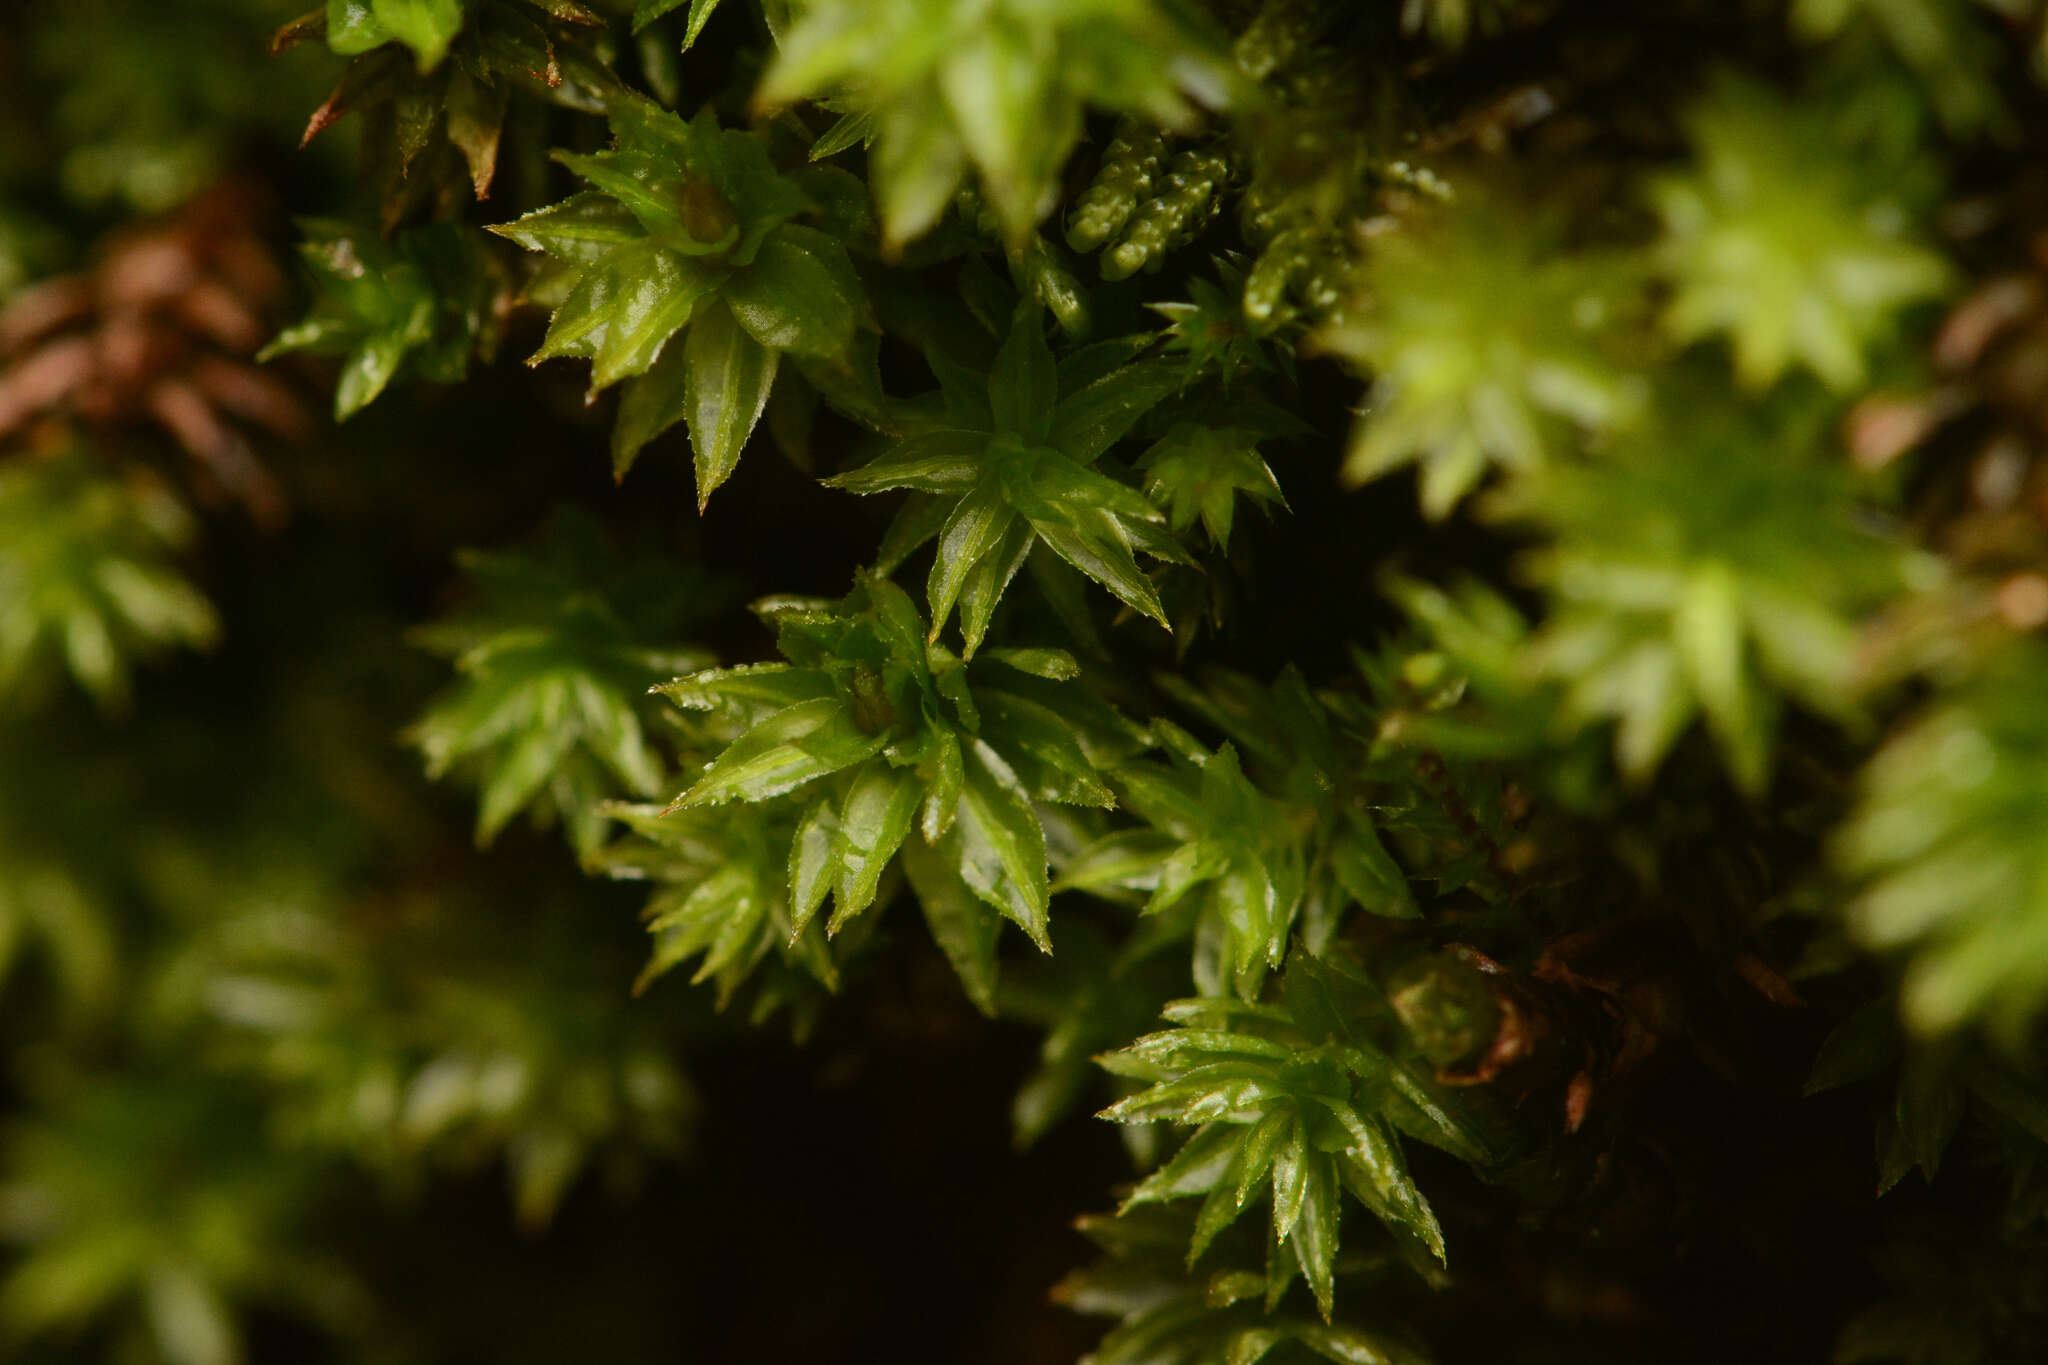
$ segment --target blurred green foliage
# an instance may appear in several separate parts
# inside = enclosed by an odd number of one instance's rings
[[[1564,0],[336,0],[300,14],[253,0],[31,6],[0,39],[0,1229],[0,1352],[126,1364],[662,1357],[1075,1359],[1087,1330],[1039,1306],[1083,1232],[1103,1253],[1051,1292],[1109,1325],[1095,1365],[1837,1359],[1957,1365],[2036,1358],[2048,1324],[2044,646],[2048,582],[2039,6],[1924,0],[1621,8]]]

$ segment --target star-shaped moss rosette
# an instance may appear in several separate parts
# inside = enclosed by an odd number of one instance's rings
[[[1147,0],[1073,0],[1057,5],[1005,0],[813,0],[780,37],[777,56],[764,78],[756,100],[769,107],[831,95],[863,114],[871,144],[869,169],[888,247],[897,247],[921,235],[939,221],[970,169],[1016,247],[1053,208],[1059,171],[1082,135],[1083,116],[1090,107],[1138,114],[1166,128],[1192,129],[1204,107],[1219,107],[1229,99],[1232,75],[1220,41],[1191,6]]]
[[[1857,805],[1834,839],[1835,863],[1857,883],[1846,922],[1863,944],[1899,954],[1906,965],[1900,1000],[1905,1021],[1920,1033],[1949,1033],[1975,1021],[1988,1024],[2007,1040],[2022,1040],[2048,1000],[2048,962],[2036,946],[2048,941],[2048,859],[2037,836],[2045,805],[2037,775],[2048,750],[2048,714],[2035,700],[2048,653],[2033,637],[2017,637],[1976,665],[1972,676],[1946,689],[1888,740],[1861,773]]]
[[[838,987],[839,972],[821,925],[814,920],[799,931],[790,912],[787,864],[798,812],[792,803],[769,803],[738,809],[704,808],[669,810],[650,804],[615,803],[605,809],[627,832],[586,859],[586,865],[613,878],[648,883],[653,890],[643,915],[654,941],[653,953],[635,986],[636,995],[656,978],[695,957],[699,961],[690,983],[713,982],[719,1009],[724,1009],[758,969],[771,961],[828,991]],[[757,1024],[780,998],[793,994],[787,982],[780,992],[763,993],[750,1015]]]
[[[608,831],[604,803],[621,796],[652,798],[663,782],[664,762],[641,714],[649,687],[682,669],[704,666],[710,656],[669,644],[673,630],[698,608],[705,584],[658,558],[627,559],[608,551],[593,521],[564,516],[531,552],[464,553],[459,559],[479,598],[471,609],[416,632],[419,644],[451,660],[459,676],[406,731],[406,739],[424,755],[430,777],[461,773],[481,789],[475,837],[487,844],[521,811],[561,822],[579,853],[593,852]]]
[[[1642,381],[1617,364],[1611,330],[1629,274],[1621,259],[1561,251],[1555,225],[1532,225],[1493,196],[1475,189],[1451,206],[1432,211],[1372,245],[1358,283],[1363,302],[1346,322],[1323,333],[1321,345],[1356,362],[1372,381],[1346,458],[1345,478],[1363,483],[1414,463],[1420,468],[1419,495],[1426,515],[1441,519],[1496,466],[1517,473],[1537,468],[1581,433],[1624,427],[1638,414],[1644,397]]]
[[[1194,941],[1194,977],[1200,989],[1256,999],[1270,969],[1279,966],[1300,910],[1306,874],[1304,842],[1288,811],[1248,782],[1234,747],[1226,743],[1212,753],[1167,721],[1153,725],[1172,761],[1132,763],[1115,773],[1115,789],[1145,827],[1111,834],[1080,851],[1063,869],[1059,887],[1134,897],[1153,922],[1145,941]]]
[[[1136,461],[1148,495],[1167,512],[1169,526],[1176,535],[1187,536],[1198,522],[1212,549],[1227,552],[1239,499],[1267,511],[1288,506],[1279,484],[1257,447],[1264,440],[1303,433],[1305,427],[1279,410],[1246,401],[1214,414],[1215,421],[1177,421]]]
[[[1096,1262],[1070,1274],[1053,1289],[1052,1298],[1077,1312],[1116,1320],[1088,1358],[1092,1365],[1207,1365],[1252,1362],[1293,1365],[1335,1361],[1336,1365],[1425,1365],[1430,1357],[1398,1334],[1345,1323],[1328,1323],[1283,1301],[1301,1273],[1292,1245],[1269,1246],[1263,1269],[1259,1267],[1258,1237],[1239,1224],[1237,1238],[1226,1233],[1202,1266],[1189,1266],[1185,1253],[1196,1214],[1181,1206],[1146,1204],[1116,1216],[1084,1215],[1074,1226],[1104,1253]],[[1374,1278],[1408,1273],[1392,1256],[1376,1256],[1364,1266]]]
[[[310,1153],[279,1151],[263,1141],[263,1112],[248,1089],[164,1055],[150,1069],[79,1076],[39,1113],[11,1124],[0,1157],[5,1169],[0,1234],[16,1246],[0,1286],[0,1329],[17,1350],[27,1343],[54,1345],[89,1328],[128,1337],[142,1357],[198,1365],[230,1365],[244,1357],[243,1312],[253,1308],[337,1331],[359,1326],[369,1307],[363,1285],[314,1239],[319,1192],[334,1172]]]
[[[1294,347],[1265,331],[1258,331],[1247,321],[1245,302],[1246,276],[1238,261],[1219,256],[1213,260],[1214,281],[1197,276],[1189,280],[1187,300],[1148,304],[1147,308],[1168,320],[1165,351],[1184,355],[1191,383],[1195,376],[1213,374],[1228,394],[1234,382],[1261,372],[1276,373],[1292,385],[1296,378]]]
[[[602,114],[624,89],[598,54],[611,21],[603,11],[571,0],[328,0],[328,4],[282,27],[271,40],[274,52],[317,38],[350,61],[335,87],[306,123],[302,146],[348,115],[359,114],[363,122],[366,181],[378,187],[387,232],[423,204],[446,203],[466,183],[478,201],[488,197],[495,179],[506,120],[515,93],[584,113]]]
[[[131,701],[133,664],[171,647],[206,648],[221,634],[215,608],[184,574],[177,560],[194,538],[196,526],[184,506],[161,483],[140,474],[127,480],[103,472],[81,453],[48,458],[0,461],[0,687],[26,692],[49,671],[67,672],[105,708],[124,711]]]
[[[1732,349],[1737,378],[1749,389],[1765,389],[1791,369],[1804,368],[1837,393],[1850,393],[1865,384],[1871,347],[1886,337],[1902,308],[1941,296],[1953,279],[1949,263],[1927,244],[1919,220],[1929,198],[1927,177],[1910,156],[1861,126],[1866,111],[1820,98],[1793,103],[1750,81],[1727,76],[1689,116],[1696,165],[1655,179],[1649,193],[1664,229],[1653,253],[1657,269],[1674,289],[1663,325],[1681,343],[1723,335]]]
[[[344,421],[372,402],[402,372],[433,383],[454,384],[465,378],[473,354],[488,363],[498,341],[502,273],[484,249],[490,240],[461,225],[435,224],[405,231],[388,241],[335,220],[302,220],[300,253],[314,279],[315,297],[307,316],[275,337],[257,359],[298,351],[343,357],[334,397],[334,419]]]
[[[937,556],[926,586],[934,632],[958,606],[967,656],[979,649],[996,605],[1029,556],[1041,550],[1060,558],[1142,614],[1166,625],[1158,591],[1135,559],[1135,550],[1171,562],[1188,562],[1187,552],[1164,529],[1165,514],[1139,491],[1095,468],[1101,456],[1147,412],[1179,390],[1185,380],[1180,365],[1139,357],[1154,339],[1144,335],[1094,343],[1057,361],[1044,337],[1042,314],[1029,306],[1020,308],[987,376],[975,374],[940,353],[926,356],[942,385],[937,409],[906,419],[904,436],[869,463],[825,481],[863,495],[905,488],[913,493],[883,546],[884,567],[892,567],[927,540],[938,539]]]
[[[545,252],[560,266],[535,290],[553,303],[549,330],[529,364],[564,355],[592,361],[591,393],[625,382],[611,445],[615,472],[622,478],[646,443],[678,422],[688,421],[700,507],[730,474],[762,413],[781,360],[849,370],[856,334],[872,325],[867,299],[842,238],[827,230],[823,198],[843,190],[844,173],[814,166],[786,175],[775,170],[762,134],[720,127],[708,112],[686,121],[643,98],[618,101],[610,115],[616,146],[593,154],[557,153],[557,158],[593,188],[492,230],[531,250]]]
[[[1102,774],[1142,745],[1141,735],[1078,683],[1075,660],[1058,650],[997,650],[968,664],[935,641],[908,595],[886,579],[871,575],[842,603],[770,600],[756,608],[775,624],[785,663],[715,670],[676,680],[658,690],[685,709],[722,710],[746,726],[742,734],[709,762],[673,805],[677,810],[795,798],[803,811],[787,857],[791,932],[801,934],[829,895],[835,902],[829,934],[875,903],[885,869],[900,855],[926,909],[945,918],[934,930],[978,1004],[993,1007],[994,923],[970,910],[979,901],[1014,922],[1049,952],[1047,844],[1037,802],[1109,807],[1116,801]]]
[[[1176,1001],[1163,1014],[1172,1025],[1101,1059],[1112,1073],[1148,1084],[1101,1115],[1119,1123],[1163,1121],[1195,1129],[1188,1141],[1125,1199],[1124,1210],[1189,1198],[1202,1199],[1186,1257],[1190,1266],[1261,1194],[1270,1194],[1271,1242],[1294,1264],[1265,1287],[1272,1308],[1298,1265],[1326,1322],[1334,1306],[1334,1272],[1345,1192],[1372,1213],[1388,1233],[1425,1267],[1445,1259],[1443,1229],[1409,1169],[1403,1137],[1426,1143],[1478,1164],[1489,1158],[1483,1135],[1413,1059],[1399,1059],[1372,1042],[1354,1010],[1378,990],[1342,959],[1319,960],[1304,954],[1291,961],[1277,1001],[1259,1005],[1227,997]]]
[[[1752,411],[1680,388],[1664,404],[1675,414],[1596,461],[1553,465],[1502,490],[1492,509],[1556,537],[1525,560],[1526,571],[1550,596],[1550,612],[1519,661],[1527,676],[1563,686],[1553,727],[1559,739],[1612,720],[1615,758],[1627,779],[1644,783],[1695,719],[1703,718],[1738,786],[1755,794],[1768,780],[1779,717],[1787,700],[1842,721],[1854,720],[1862,702],[1854,673],[1858,625],[1881,605],[1938,571],[1891,533],[1856,514],[1857,479],[1842,463],[1821,459],[1828,408],[1788,401]]]

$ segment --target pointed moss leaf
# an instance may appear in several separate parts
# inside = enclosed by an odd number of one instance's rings
[[[1249,1073],[1249,1067],[1226,1074],[1201,1075],[1158,1085],[1102,1110],[1101,1117],[1116,1122],[1130,1123],[1160,1120],[1182,1123],[1200,1123],[1218,1119],[1240,1124],[1250,1122],[1273,1105],[1290,1099],[1286,1088],[1266,1075]]]
[[[623,480],[648,442],[683,420],[688,412],[686,379],[689,367],[688,346],[666,346],[646,373],[625,381],[611,437],[614,480]]]
[[[1072,395],[1132,363],[1158,340],[1157,333],[1132,333],[1083,345],[1060,357],[1057,366],[1058,393]]]
[[[764,347],[814,357],[829,357],[844,353],[867,314],[866,295],[842,245],[820,231],[787,223],[763,241],[751,265],[731,276],[722,295],[739,323]]]
[[[962,877],[974,892],[1020,926],[1042,951],[1051,952],[1046,926],[1049,895],[1044,834],[1029,800],[1011,767],[985,743],[977,739],[967,745],[956,829]]]
[[[1129,540],[1122,527],[1111,514],[1091,509],[1080,509],[1066,522],[1050,520],[1032,522],[1041,539],[1060,557],[1134,609],[1171,629],[1155,586],[1136,563]]]
[[[586,190],[556,204],[533,211],[509,223],[493,225],[486,229],[531,251],[538,251],[562,259],[586,264],[616,246],[644,238],[647,234],[633,215],[607,195]]]
[[[1271,1216],[1273,1235],[1285,1243],[1298,1220],[1305,1195],[1310,1165],[1323,1156],[1309,1147],[1303,1126],[1298,1117],[1290,1131],[1275,1148],[1271,1174],[1272,1192]]]
[[[1070,508],[1089,508],[1107,512],[1133,527],[1164,521],[1164,514],[1138,491],[1056,452],[1041,450],[1028,459],[1002,462],[1007,493],[1022,512],[1036,519],[1054,519]]]
[[[1035,541],[1035,532],[1029,523],[1013,516],[1000,538],[968,572],[961,586],[959,599],[961,627],[965,653],[970,659],[981,646],[995,607],[1022,566]]]
[[[971,1001],[986,1015],[995,1015],[997,976],[996,945],[1000,924],[960,876],[958,855],[943,842],[936,847],[917,836],[902,843],[901,857],[906,875],[922,909],[933,938],[954,969]]]
[[[1032,445],[1043,443],[1050,429],[1057,395],[1057,372],[1054,358],[1043,334],[1041,314],[1036,307],[1024,306],[1017,311],[1007,338],[997,354],[989,380],[990,407],[997,429],[1015,433]]]
[[[1029,698],[984,686],[976,691],[983,722],[981,734],[1020,760],[1025,756],[1063,779],[1056,790],[1033,791],[1041,799],[1111,808],[1115,803],[1114,794],[1104,782],[1079,741],[1072,726],[1051,709]]]
[[[1928,1180],[1933,1181],[1948,1146],[1959,1129],[1968,1097],[1953,1061],[1953,1050],[1941,1045],[1926,1046],[1907,1055],[1901,1067],[1895,1102],[1892,1154],[1881,1154],[1881,1164],[1896,1169],[1902,1159],[1907,1167],[1917,1166]]]
[[[742,449],[764,409],[775,376],[779,353],[765,348],[737,324],[727,306],[716,302],[702,309],[685,337],[685,406],[688,414],[700,511],[737,464]]]
[[[924,358],[940,385],[940,394],[947,422],[958,428],[992,433],[995,429],[987,376],[971,368],[943,350],[929,346],[925,349]]]
[[[1362,1118],[1353,1126],[1355,1143],[1343,1153],[1338,1172],[1348,1187],[1390,1228],[1413,1235],[1440,1264],[1445,1261],[1445,1246],[1442,1232],[1432,1209],[1411,1177],[1397,1138],[1379,1118]]]
[[[1114,1055],[1116,1074],[1161,1078],[1219,1060],[1255,1059],[1273,1063],[1286,1063],[1296,1054],[1293,1045],[1251,1033],[1193,1026],[1154,1033],[1139,1038]]]
[[[1174,1155],[1142,1181],[1124,1200],[1123,1208],[1201,1194],[1213,1187],[1228,1185],[1225,1177],[1233,1166],[1239,1150],[1242,1131],[1231,1125],[1216,1123],[1199,1128]]]
[[[1078,111],[1046,100],[1044,58],[1018,26],[994,26],[961,45],[940,72],[939,81],[969,155],[984,175],[983,188],[1002,222],[1006,239],[1014,244],[1028,233],[1045,211],[1042,189],[1078,133]]]
[[[942,429],[909,435],[869,463],[824,480],[827,485],[862,494],[905,488],[931,493],[961,494],[970,490],[980,477],[989,437],[985,431]]]
[[[930,730],[925,753],[918,765],[919,774],[926,784],[926,797],[920,811],[920,829],[927,842],[936,843],[953,827],[965,781],[964,755],[958,736],[950,727]]]
[[[1187,378],[1180,366],[1162,360],[1136,363],[1114,372],[1061,399],[1053,413],[1047,443],[1072,458],[1085,463],[1093,461],[1130,430],[1141,417],[1180,390]]]
[[[1000,479],[992,471],[956,503],[939,535],[937,556],[928,585],[928,601],[934,637],[949,616],[973,567],[999,547],[1017,514],[1005,497]]]
[[[924,624],[911,597],[905,590],[885,577],[869,575],[861,577],[861,585],[873,612],[877,630],[892,653],[899,659],[908,662],[914,676],[922,682],[930,680],[933,665],[926,645]]]
[[[905,501],[885,531],[873,565],[874,571],[881,574],[893,574],[909,556],[939,534],[951,514],[954,502],[945,497],[913,492]]]
[[[815,140],[810,149],[809,157],[813,162],[823,160],[870,140],[873,121],[872,114],[865,112],[852,112],[844,115]]]
[[[980,657],[986,661],[999,663],[1029,675],[1053,681],[1068,681],[1080,676],[1080,666],[1072,654],[1065,650],[1046,648],[1005,648],[985,650]]]
[[[695,44],[707,22],[718,7],[720,0],[691,0],[682,47],[687,50]]]
[[[628,376],[646,372],[669,339],[687,323],[698,300],[717,286],[718,275],[694,261],[648,241],[624,244],[582,272],[567,298],[555,311],[542,345],[528,363],[560,356],[584,357],[593,360],[592,391],[597,391]]]
[[[480,793],[476,835],[479,845],[488,845],[514,815],[526,806],[555,773],[576,737],[575,732],[564,729],[555,731],[538,730],[525,733],[492,769]]]
[[[502,127],[509,102],[509,87],[503,83],[494,86],[481,82],[458,68],[450,75],[444,107],[446,136],[462,153],[470,171],[473,189],[478,199],[487,197],[495,176]]]
[[[462,0],[327,0],[327,39],[330,49],[341,55],[357,55],[389,42],[400,42],[414,52],[420,72],[430,71],[443,59],[451,42],[464,25]]]
[[[833,694],[832,676],[823,670],[800,668],[784,663],[768,663],[707,670],[675,679],[652,689],[683,709],[708,710],[723,706],[736,708],[751,719]]]
[[[689,10],[686,19],[682,48],[686,51],[694,45],[711,16],[718,8],[719,0],[688,0]],[[632,28],[636,34],[655,21],[683,5],[686,0],[638,0],[632,15]]]
[[[879,752],[887,737],[863,732],[845,703],[834,697],[800,703],[752,727],[708,765],[696,783],[675,802],[680,808],[734,801],[760,801],[797,788],[817,778],[859,763]]]
[[[1873,1077],[1897,1062],[1901,1048],[1901,1038],[1895,1010],[1889,1000],[1881,997],[1858,1008],[1834,1028],[1820,1046],[1803,1092],[1810,1095]]]
[[[1332,1313],[1334,1297],[1332,1267],[1337,1252],[1339,1231],[1339,1194],[1331,1160],[1319,1152],[1307,1163],[1299,1214],[1292,1225],[1290,1240],[1321,1315],[1327,1323]]]
[[[1742,761],[1747,749],[1744,738],[1757,730],[1750,713],[1750,689],[1746,684],[1744,660],[1745,633],[1741,586],[1732,572],[1723,565],[1707,564],[1691,574],[1673,620],[1673,642],[1713,732],[1727,751],[1743,788],[1756,793],[1765,777],[1761,753],[1755,761]]]
[[[875,112],[870,160],[870,174],[883,226],[884,246],[893,250],[929,231],[951,205],[965,172],[965,158],[958,141],[949,135],[938,99],[897,102]]]
[[[1133,537],[1146,522],[1161,520],[1162,514],[1137,492],[1052,451],[1042,450],[996,462],[1006,500],[1030,520],[1039,538],[1060,557],[1145,614],[1165,624],[1155,587],[1137,566],[1132,547]]]
[[[1277,1109],[1259,1120],[1244,1136],[1233,1195],[1233,1203],[1240,1208],[1247,1203],[1272,1170],[1277,1156],[1294,1131],[1296,1117],[1292,1109]]]
[[[1120,831],[1092,843],[1064,863],[1056,889],[1115,890],[1148,893],[1157,887],[1162,864],[1178,845],[1170,835],[1143,829]]]
[[[1428,1358],[1395,1337],[1346,1325],[1309,1323],[1302,1325],[1295,1333],[1295,1339],[1319,1356],[1338,1365],[1427,1365]]]
[[[389,332],[367,338],[348,355],[337,378],[334,412],[338,422],[353,416],[380,395],[396,375],[418,329],[408,327],[404,331]],[[426,313],[424,305],[416,316],[425,321]]]
[[[1406,877],[1368,821],[1362,818],[1352,821],[1329,842],[1328,866],[1345,893],[1368,912],[1394,918],[1412,918],[1419,913]]]
[[[1189,1240],[1185,1263],[1192,1268],[1220,1234],[1231,1226],[1243,1212],[1243,1202],[1234,1197],[1232,1183],[1227,1174],[1209,1187],[1198,1212]],[[1233,1172],[1242,1158],[1242,1151],[1241,1147],[1233,1149]]]
[[[788,869],[792,938],[800,934],[811,922],[840,873],[839,848],[829,802],[821,800],[812,806],[799,824],[791,845]]]
[[[557,151],[552,156],[632,216],[648,236],[685,255],[705,255],[712,249],[729,246],[737,231],[729,222],[710,243],[699,239],[685,220],[693,184],[670,156],[627,148],[586,154]]]
[[[1487,1137],[1477,1126],[1447,1105],[1433,1086],[1418,1078],[1409,1067],[1389,1065],[1384,1057],[1375,1059],[1377,1074],[1383,1075],[1390,1092],[1382,1101],[1383,1112],[1398,1131],[1476,1166],[1498,1157]],[[1354,1074],[1367,1075],[1366,1069],[1354,1068]]]
[[[882,764],[866,764],[857,772],[840,808],[837,899],[829,931],[836,933],[844,922],[873,903],[882,873],[910,832],[922,791],[912,775]]]
[[[689,0],[637,0],[633,10],[631,22],[633,31],[637,34],[649,24],[687,3]]]

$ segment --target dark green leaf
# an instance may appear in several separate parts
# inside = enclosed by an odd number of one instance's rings
[[[1000,924],[962,879],[950,837],[935,848],[920,837],[906,840],[900,850],[904,868],[935,942],[947,956],[971,1001],[986,1015],[995,1015],[997,975],[996,942]]]
[[[614,479],[622,481],[647,443],[685,418],[688,411],[688,391],[689,349],[687,345],[666,346],[646,374],[625,380],[611,440]]]
[[[795,705],[754,726],[718,756],[675,803],[678,809],[736,800],[757,801],[788,792],[829,773],[851,766],[877,754],[887,739],[861,730],[845,704],[836,698],[824,698]]]
[[[718,276],[699,264],[649,241],[622,245],[582,272],[566,300],[555,311],[542,345],[528,363],[559,356],[575,356],[593,359],[592,391],[649,369],[673,334],[686,325],[699,298],[718,286]]]
[[[1028,798],[1008,764],[986,744],[976,739],[967,746],[958,815],[953,835],[957,842],[961,876],[974,892],[1024,929],[1041,951],[1051,952],[1046,926],[1049,895],[1044,836]]]
[[[561,259],[582,262],[593,261],[615,246],[645,238],[645,231],[633,215],[608,196],[595,192],[581,192],[550,206],[528,213],[509,223],[493,225],[486,229],[513,241],[528,250],[545,252]]]
[[[1845,1018],[1826,1036],[1815,1059],[1803,1092],[1810,1095],[1875,1076],[1897,1062],[1902,1044],[1894,1005],[1889,999],[1881,998],[1866,1003]]]
[[[869,463],[824,480],[827,485],[865,494],[906,487],[929,493],[965,493],[980,479],[989,438],[986,432],[944,429],[911,434]]]
[[[729,476],[768,399],[777,368],[778,353],[765,348],[735,323],[725,304],[715,301],[700,309],[685,338],[684,402],[694,454],[699,509],[704,508],[712,492]]]
[[[1164,361],[1139,362],[1114,372],[1061,399],[1053,414],[1048,443],[1068,456],[1084,463],[1092,462],[1131,429],[1134,424],[1150,410],[1179,391],[1186,379],[1180,367]]]
[[[955,504],[940,533],[937,557],[928,586],[928,600],[934,636],[948,618],[975,566],[1000,548],[1017,515],[1004,496],[999,478],[993,473],[985,473],[978,484]]]
[[[1021,306],[1012,322],[1008,336],[996,357],[988,388],[991,411],[997,429],[1018,434],[1028,446],[1042,443],[1050,431],[1057,392],[1057,374],[1054,359],[1043,335],[1042,317],[1036,306]]]
[[[882,872],[909,834],[922,791],[912,775],[881,764],[866,764],[857,772],[842,804],[839,825],[837,902],[829,932],[836,933],[846,920],[872,904]]]
[[[867,315],[866,296],[842,245],[818,231],[787,223],[763,241],[754,262],[726,283],[722,295],[738,321],[763,347],[817,357],[830,357],[846,351]]]
[[[461,0],[327,0],[327,33],[329,45],[335,52],[350,56],[396,40],[413,49],[422,73],[437,66],[464,22]]]

